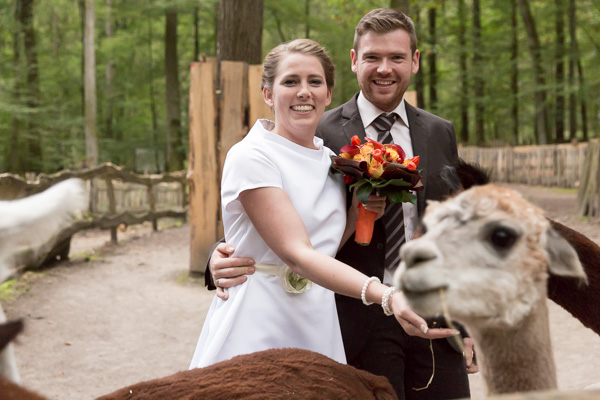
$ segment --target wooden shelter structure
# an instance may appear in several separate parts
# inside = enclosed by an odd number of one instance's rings
[[[220,180],[225,157],[229,149],[244,137],[258,118],[273,118],[271,111],[264,102],[260,86],[262,71],[262,65],[249,65],[245,62],[231,61],[222,61],[220,67],[214,58],[192,63],[190,73],[191,82],[190,89],[189,108],[190,128],[189,132],[190,148],[188,174],[191,240],[190,253],[190,271],[204,273],[208,254],[213,244],[223,236],[223,231],[220,208]]]

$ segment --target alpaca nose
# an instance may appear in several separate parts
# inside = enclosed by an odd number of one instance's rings
[[[416,267],[424,263],[430,262],[438,258],[438,252],[433,245],[420,239],[415,239],[404,244],[401,249],[401,258],[405,264],[405,268],[408,269]]]

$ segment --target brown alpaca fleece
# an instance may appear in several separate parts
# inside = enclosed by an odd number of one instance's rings
[[[552,227],[565,238],[576,251],[587,276],[588,283],[586,284],[577,279],[550,274],[548,282],[548,297],[568,311],[584,325],[600,335],[600,247],[584,235],[555,221],[550,220]]]
[[[1,377],[0,378],[0,399],[5,400],[47,400],[46,398],[39,395],[33,392],[29,391],[22,387]]]
[[[398,399],[387,378],[375,375],[335,361],[323,355],[305,350],[288,348],[289,349],[273,349],[235,357],[208,367],[179,372],[173,375],[135,384],[98,398],[97,400],[151,400],[168,399],[191,400],[209,399],[214,400],[244,399],[253,400],[290,398],[308,399]]]

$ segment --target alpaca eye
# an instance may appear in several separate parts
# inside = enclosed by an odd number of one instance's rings
[[[519,236],[513,230],[502,227],[498,227],[492,231],[489,238],[491,244],[496,248],[500,250],[506,250],[513,246]]]

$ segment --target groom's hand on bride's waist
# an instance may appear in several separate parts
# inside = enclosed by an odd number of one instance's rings
[[[226,243],[220,243],[213,252],[210,259],[209,266],[210,272],[217,290],[215,295],[224,300],[228,300],[228,295],[225,289],[239,285],[247,280],[247,275],[255,273],[254,262],[253,258],[243,257],[231,257],[235,249],[234,247]]]

